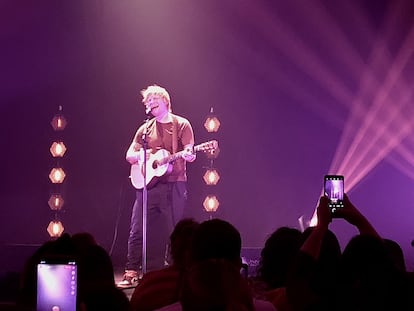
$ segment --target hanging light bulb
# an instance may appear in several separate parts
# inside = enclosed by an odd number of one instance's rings
[[[64,201],[61,195],[59,194],[52,194],[49,199],[48,203],[49,207],[53,210],[61,210],[64,204]]]
[[[66,175],[62,168],[53,168],[50,173],[49,176],[50,179],[52,183],[56,184],[60,184],[63,183],[64,180]]]
[[[203,203],[204,209],[208,212],[216,212],[219,206],[219,202],[216,196],[212,195],[210,195],[206,197]]]
[[[220,122],[218,118],[214,115],[214,111],[213,107],[211,107],[209,116],[206,119],[204,125],[205,128],[209,133],[216,132],[218,131],[220,126]]]
[[[55,220],[50,222],[47,228],[47,231],[51,237],[56,238],[61,236],[64,230],[63,223],[57,220]]]
[[[53,142],[50,148],[50,151],[53,157],[63,157],[67,149],[64,143],[62,142]]]
[[[65,118],[61,113],[63,109],[62,106],[59,106],[59,112],[53,118],[51,122],[51,125],[55,131],[63,131],[65,128],[67,124],[67,122]]]
[[[204,181],[205,181],[206,185],[216,185],[218,182],[220,178],[220,177],[216,169],[208,169],[205,173],[203,177]]]
[[[208,132],[217,132],[220,126],[220,122],[217,117],[208,117],[205,122],[204,125],[204,126]]]

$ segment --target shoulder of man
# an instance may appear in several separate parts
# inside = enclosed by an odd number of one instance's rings
[[[189,120],[183,117],[178,115],[172,114],[173,118],[177,118],[176,119],[179,124],[187,123],[190,123]]]

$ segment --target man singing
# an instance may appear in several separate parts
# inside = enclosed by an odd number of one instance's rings
[[[137,164],[141,168],[145,155],[143,148],[145,139],[147,143],[147,162],[158,151],[162,149],[166,150],[171,154],[184,150],[183,155],[171,163],[171,169],[162,176],[148,179],[151,174],[152,166],[147,165],[147,182],[148,186],[146,251],[147,255],[147,271],[144,272],[163,268],[167,263],[169,237],[175,225],[183,216],[187,198],[186,175],[186,162],[193,162],[196,156],[193,152],[194,136],[190,122],[186,119],[172,113],[170,97],[166,89],[157,85],[152,85],[141,91],[142,100],[147,114],[152,114],[153,118],[139,127],[126,154],[126,160],[131,164]],[[118,287],[131,287],[137,285],[139,272],[142,267],[143,223],[142,214],[143,204],[143,189],[137,189],[135,201],[133,205],[128,243],[127,261],[123,280],[118,283]]]

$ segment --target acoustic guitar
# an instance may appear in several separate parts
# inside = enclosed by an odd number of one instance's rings
[[[165,149],[161,149],[156,152],[152,154],[150,154],[147,160],[146,173],[146,186],[148,187],[156,183],[157,178],[162,176],[171,172],[172,168],[171,163],[180,157],[188,151],[183,150],[177,153],[171,154]],[[144,188],[144,164],[138,162],[131,165],[130,177],[132,185],[137,189],[141,189]],[[218,149],[218,142],[214,140],[206,142],[202,143],[193,147],[192,154],[200,151],[206,152]]]

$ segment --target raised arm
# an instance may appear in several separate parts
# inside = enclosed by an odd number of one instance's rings
[[[328,206],[328,199],[326,196],[322,196],[319,201],[319,206],[318,204],[317,211],[318,223],[316,227],[312,231],[309,236],[305,241],[302,246],[300,250],[304,253],[309,255],[316,260],[319,256],[322,243],[324,237],[326,232],[331,221],[331,217],[330,212]]]
[[[349,199],[345,193],[344,198],[344,208],[336,210],[336,214],[337,216],[344,219],[349,223],[353,225],[358,229],[360,234],[364,234],[373,236],[381,238],[375,229],[367,219],[352,203]]]

